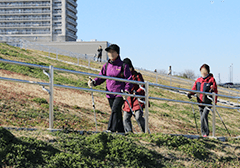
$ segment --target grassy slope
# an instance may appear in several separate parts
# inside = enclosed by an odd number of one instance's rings
[[[48,128],[48,95],[41,90],[40,86],[36,86],[25,84],[18,84],[4,81],[0,81],[1,88],[0,101],[0,124],[4,126],[37,127],[37,128]],[[91,98],[90,93],[79,91],[55,88],[54,93],[54,107],[55,119],[54,124],[55,128],[68,128],[80,130],[94,130],[93,114],[91,104]],[[187,105],[176,103],[151,100],[150,115],[149,117],[151,133],[173,133],[196,134],[194,119],[191,105]],[[19,50],[21,49],[13,47],[4,44],[0,44],[0,57],[6,59],[26,62],[44,65],[52,65],[56,67],[93,73],[97,73],[88,69],[67,64],[41,56],[47,54],[40,51]],[[0,63],[0,76],[47,82],[48,78],[38,69]],[[96,102],[97,112],[98,126],[100,130],[106,129],[110,111],[107,100],[103,94],[94,93]],[[56,83],[74,86],[87,87],[87,76],[79,76],[55,72],[54,81]],[[233,136],[239,135],[240,131],[238,126],[239,120],[239,113],[235,110],[226,110],[218,109],[221,115],[230,131]],[[153,96],[167,98],[174,98],[180,100],[188,100],[184,96],[175,94],[168,91],[151,87],[150,90],[150,95]],[[195,160],[185,161],[181,155],[172,148],[169,152],[179,159],[180,164],[194,164]],[[217,136],[227,135],[218,117],[217,118]],[[200,126],[199,116],[197,107],[194,107],[197,116],[198,126]],[[155,82],[155,79],[148,76],[144,76],[145,80]],[[159,83],[168,85],[170,81],[161,79]],[[100,68],[100,64],[91,63],[91,67]],[[69,57],[59,56],[60,59],[71,61]],[[238,153],[231,153],[232,158],[237,157]],[[87,61],[81,60],[81,64],[87,65]],[[104,85],[96,87],[99,89],[104,89]],[[156,149],[157,152],[161,152],[162,148]],[[211,130],[211,113],[209,117],[210,123]],[[229,151],[222,152],[225,156]],[[139,130],[135,122],[134,126]],[[176,87],[184,87],[184,85],[178,86]],[[213,150],[213,153],[218,152]],[[190,87],[186,85],[185,88]]]
[[[13,165],[20,167],[105,167],[185,167],[240,167],[240,140],[230,140],[227,142],[221,142],[216,140],[204,139],[195,140],[187,139],[183,137],[179,137],[160,134],[130,134],[126,136],[102,133],[98,134],[90,134],[80,135],[76,133],[66,133],[62,132],[50,133],[46,131],[11,131],[11,132],[0,127],[0,165],[10,166]]]

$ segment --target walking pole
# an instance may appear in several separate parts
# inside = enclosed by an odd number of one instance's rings
[[[220,118],[220,119],[222,122],[226,130],[230,137],[231,137],[231,135],[226,126],[220,115],[218,111],[216,110],[217,113]],[[211,100],[212,100],[208,95],[207,97]],[[208,109],[212,111],[212,110],[207,107]],[[215,102],[214,101],[214,103],[215,103]]]
[[[132,113],[132,114],[136,120],[135,115],[130,105],[130,104],[127,99],[125,100],[129,106],[130,110]],[[132,126],[136,133],[137,133],[137,132],[133,125]],[[123,90],[120,91],[123,93]]]
[[[193,104],[191,104],[193,113],[194,115],[195,123],[197,132],[199,135],[198,128],[196,118],[194,109]]]
[[[92,102],[94,113],[94,118],[95,122],[96,132],[98,131],[97,128],[97,121],[96,117],[95,106],[94,99],[93,92],[91,92],[92,98]],[[89,79],[92,81],[91,75],[90,77],[89,75]],[[91,89],[93,88],[91,87],[90,87]]]

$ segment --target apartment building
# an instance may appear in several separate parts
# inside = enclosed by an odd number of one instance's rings
[[[0,0],[0,35],[15,37],[25,39],[29,41],[44,42],[55,42],[76,41],[77,37],[76,35],[77,31],[77,0]]]

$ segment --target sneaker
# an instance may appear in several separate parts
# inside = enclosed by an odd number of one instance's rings
[[[106,130],[102,132],[108,133],[111,133],[111,130]]]
[[[206,136],[208,135],[203,135],[204,138],[208,137]]]

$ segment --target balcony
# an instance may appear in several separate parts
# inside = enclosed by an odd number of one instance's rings
[[[28,31],[22,32],[15,31],[13,32],[0,32],[0,35],[24,35],[39,34],[50,34],[50,31],[39,31],[29,32],[31,31],[27,32]]]
[[[67,11],[67,15],[68,15],[76,20],[77,20],[77,16],[75,15],[71,12]]]
[[[50,2],[49,4],[20,4],[8,5],[4,4],[6,5],[0,5],[0,8],[12,8],[10,9],[15,8],[28,8],[39,7],[43,8],[46,7],[50,7],[51,6]]]
[[[77,32],[77,30],[74,26],[67,24],[67,28],[75,32]]]
[[[44,24],[46,25],[41,24],[31,25],[16,25],[11,24],[7,25],[0,25],[0,27],[1,29],[6,28],[40,28],[49,27],[52,25],[48,24]]]
[[[77,22],[72,19],[67,17],[66,21],[67,19],[67,23],[68,22],[76,26],[77,26]]]
[[[68,31],[66,35],[72,38],[77,39],[77,36],[69,32]]]
[[[36,13],[40,14],[44,14],[52,12],[49,10],[46,11],[42,10],[33,10],[31,11],[0,11],[0,15],[7,15],[22,14],[33,14],[31,13],[38,14]]]
[[[61,21],[63,19],[58,17],[53,17],[53,20],[56,21]]]
[[[76,8],[72,7],[72,6],[67,4],[67,8],[76,14],[77,12]]]
[[[71,0],[66,0],[75,7],[77,7],[77,3],[75,1]]]
[[[53,14],[62,14],[62,11],[53,11]]]
[[[16,21],[20,22],[27,21],[41,21],[39,20],[43,21],[41,20],[48,21],[52,19],[49,17],[40,18],[39,16],[39,18],[35,17],[23,18],[15,17],[17,18],[0,18],[0,22],[12,22]]]

